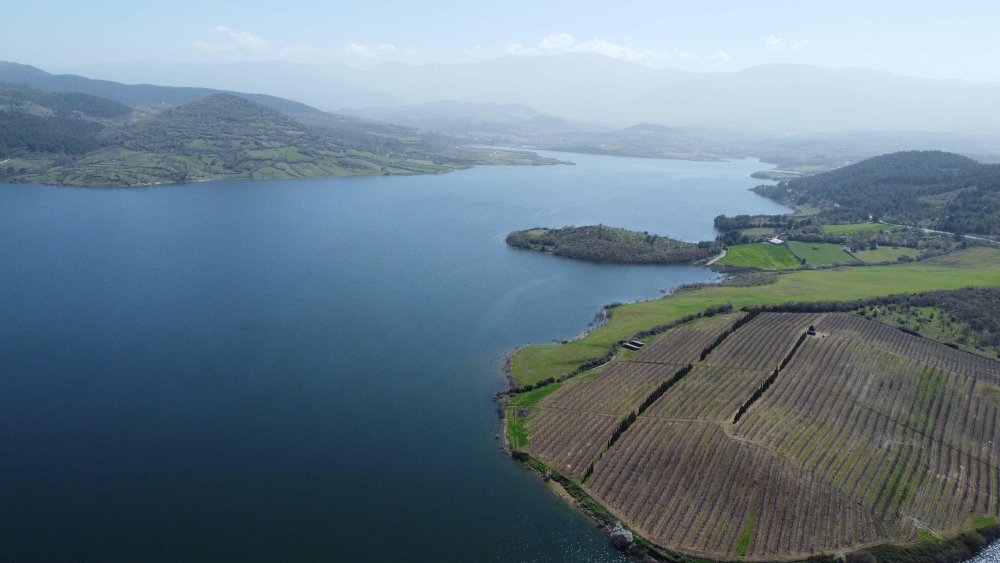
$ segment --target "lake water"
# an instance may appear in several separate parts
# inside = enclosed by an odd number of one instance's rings
[[[279,561],[621,561],[596,529],[548,491],[540,480],[503,455],[496,440],[498,417],[490,396],[503,386],[496,362],[513,345],[571,337],[583,330],[603,303],[653,297],[682,283],[713,280],[713,272],[697,267],[617,267],[581,263],[508,249],[502,239],[511,229],[604,223],[692,240],[713,238],[712,218],[719,213],[778,213],[784,209],[746,190],[757,183],[748,174],[765,166],[753,161],[706,163],[555,154],[578,162],[576,166],[478,168],[440,176],[327,179],[273,182],[231,181],[137,189],[86,189],[0,184],[0,559],[60,561]]]

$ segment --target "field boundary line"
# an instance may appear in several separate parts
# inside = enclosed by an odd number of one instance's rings
[[[629,415],[622,420],[619,427],[608,441],[607,444],[598,455],[590,464],[581,481],[582,484],[590,477],[593,472],[595,466],[603,457],[605,453],[611,449],[618,440],[645,411],[660,397],[691,372],[693,368],[693,364],[689,364],[679,370],[669,379],[662,383],[650,393],[637,410],[632,411]]]
[[[632,411],[622,422],[605,447],[591,463],[581,480],[581,485],[592,475],[595,466],[639,417],[644,415],[646,410],[693,370],[695,366],[701,364],[709,354],[731,335],[754,319],[760,312],[748,312],[735,321],[731,327],[718,336],[714,342],[701,351],[699,361],[687,365],[679,370],[674,375],[651,392],[636,411]]]
[[[808,336],[808,331],[802,333],[790,352],[786,355],[779,365],[751,396],[748,400],[743,403],[735,415],[733,420],[733,424],[737,424],[743,416],[749,409],[770,387],[777,379],[780,373],[788,364],[804,342]]]

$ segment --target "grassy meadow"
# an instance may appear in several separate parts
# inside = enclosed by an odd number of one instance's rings
[[[826,243],[814,243],[794,241],[790,241],[786,243],[789,249],[796,257],[804,259],[806,266],[830,265],[856,262],[857,259],[844,251],[841,245]]]
[[[773,245],[769,243],[752,243],[730,246],[727,251],[727,255],[717,263],[725,265],[750,267],[768,270],[793,269],[800,267],[800,263],[785,245]]]

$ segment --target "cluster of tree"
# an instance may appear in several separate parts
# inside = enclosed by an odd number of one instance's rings
[[[126,118],[133,111],[128,106],[100,97],[76,93],[47,92],[20,85],[0,84],[0,133],[0,157],[5,158],[26,152],[39,152],[63,155],[81,155],[100,148],[106,143],[98,135],[108,123]],[[20,170],[5,170],[6,175],[13,175]]]
[[[984,288],[970,287],[957,290],[937,291],[912,294],[900,294],[848,301],[832,301],[800,302],[758,306],[746,309],[751,313],[768,312],[854,312],[876,319],[894,314],[906,315],[923,307],[935,307],[943,313],[938,323],[956,328],[956,337],[982,350],[991,349],[996,353],[1000,350],[1000,288]],[[920,332],[900,325],[901,330],[919,336],[923,336]]]
[[[709,259],[721,252],[721,244],[715,241],[691,243],[643,232],[637,232],[619,228],[598,225],[579,227],[566,227],[559,229],[538,228],[511,232],[506,239],[507,244],[513,247],[545,252],[559,256],[603,263],[638,264],[668,264],[691,263]]]
[[[918,333],[923,323],[933,322],[942,333],[951,335],[959,344],[971,346],[983,351],[992,350],[994,354],[1000,353],[1000,288],[968,288],[956,291],[933,292],[915,295],[876,307],[870,307],[860,310],[870,317],[897,318],[908,324],[912,319],[916,330],[909,331]],[[940,310],[939,316],[933,319],[933,312],[926,319],[919,309],[923,307],[932,307]]]
[[[714,227],[723,233],[753,228],[769,228],[781,231],[801,230],[807,227],[820,224],[812,216],[781,215],[750,215],[742,214],[731,217],[724,215],[714,217]]]
[[[918,228],[897,228],[890,225],[875,226],[871,229],[850,233],[830,233],[824,231],[822,222],[815,216],[742,215],[734,217],[721,215],[715,218],[715,226],[721,233],[717,238],[718,242],[727,246],[754,242],[760,240],[761,236],[749,236],[743,233],[746,229],[759,228],[774,229],[783,239],[804,242],[837,244],[847,246],[854,250],[872,250],[882,247],[901,247],[914,249],[911,259],[923,258],[942,254],[971,244],[964,237],[926,231]]]
[[[988,335],[988,339],[991,345],[1000,347],[1000,288],[966,288],[961,290],[946,292],[935,292],[916,295],[909,298],[909,303],[913,306],[933,306],[941,309],[977,333]]]
[[[99,123],[68,117],[41,117],[25,113],[6,111],[0,111],[0,157],[6,158],[24,151],[35,151],[73,155],[80,155],[100,148],[102,144],[96,134],[103,128]]]
[[[898,247],[915,249],[912,258],[923,258],[946,253],[959,248],[964,248],[971,243],[963,238],[941,233],[928,232],[918,229],[905,228],[900,230],[879,232],[867,231],[840,235],[827,233],[815,234],[796,232],[789,233],[787,239],[805,242],[817,242],[838,244],[846,246],[856,251],[863,250],[874,250],[880,247]],[[974,240],[971,244],[978,244]]]
[[[959,155],[937,151],[908,151],[876,157],[825,173],[754,188],[757,193],[787,204],[816,206],[820,209],[819,218],[826,222],[856,222],[873,220],[961,233],[1000,234],[1000,165],[985,165]]]
[[[99,119],[119,119],[131,115],[132,109],[128,106],[106,98],[75,92],[48,92],[21,85],[0,83],[0,104],[12,110],[28,113],[38,113],[51,116]]]

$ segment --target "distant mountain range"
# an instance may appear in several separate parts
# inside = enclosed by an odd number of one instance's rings
[[[105,178],[95,160],[113,154],[108,144],[125,149],[123,128],[161,112],[221,93],[267,106],[335,149],[299,153],[318,157],[316,162],[253,160],[257,175],[290,176],[341,173],[402,173],[437,172],[471,164],[542,161],[518,155],[458,147],[489,145],[653,158],[712,159],[756,157],[796,172],[817,173],[881,154],[905,150],[946,150],[989,162],[1000,162],[1000,113],[992,109],[1000,85],[909,78],[859,69],[830,70],[798,65],[771,65],[738,72],[702,74],[649,68],[596,55],[574,55],[543,57],[507,57],[478,63],[412,66],[388,63],[365,71],[338,65],[304,65],[281,63],[108,65],[89,67],[86,71],[138,81],[168,82],[176,85],[130,84],[69,74],[56,75],[28,65],[0,62],[0,83],[22,84],[40,91],[93,96],[129,107],[130,115],[114,119],[62,113],[52,108],[38,113],[14,103],[3,114],[8,131],[0,131],[0,157],[20,150],[19,158],[0,170],[11,176],[56,182],[143,183],[235,175],[254,177],[256,173],[232,164],[233,151],[213,154],[224,167],[174,160],[148,168],[145,156],[131,176]],[[244,131],[255,144],[288,148],[287,139],[260,139]],[[353,105],[339,113],[330,113],[303,102],[315,102],[325,109]],[[350,150],[349,160],[326,161],[327,156]],[[153,153],[168,155],[161,145]]]
[[[342,110],[344,114],[428,130],[435,130],[449,133],[474,136],[493,135],[535,136],[556,133],[575,133],[607,129],[607,125],[566,120],[548,115],[522,104],[510,104],[463,102],[451,100],[433,102],[377,107],[371,107]]]
[[[0,61],[0,82],[25,85],[44,91],[88,94],[105,98],[133,107],[160,108],[185,104],[221,91],[217,89],[201,87],[174,87],[149,84],[129,84],[68,74],[57,75],[46,72],[33,66],[4,61]],[[239,96],[283,112],[308,113],[321,111],[305,104],[269,95],[238,92],[229,92]]]
[[[826,69],[804,65],[778,64],[755,67],[736,72],[696,73],[665,69],[654,69],[594,54],[570,54],[557,56],[509,56],[475,63],[410,65],[388,63],[364,71],[341,65],[307,65],[286,63],[178,64],[107,65],[86,67],[87,74],[120,80],[203,84],[219,88],[270,93],[301,100],[326,110],[420,104],[449,100],[468,103],[520,104],[565,120],[625,125],[648,122],[672,126],[786,133],[850,131],[938,131],[1000,135],[1000,113],[994,110],[995,99],[1000,99],[1000,84],[914,78],[859,68]]]

